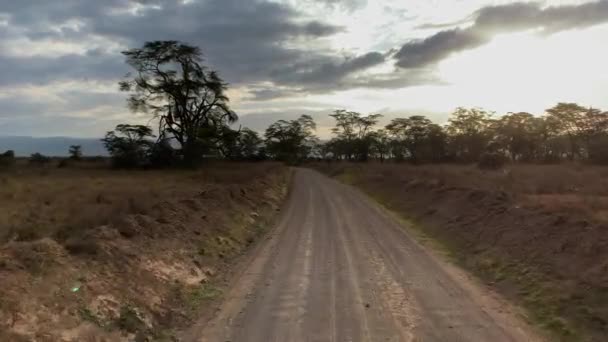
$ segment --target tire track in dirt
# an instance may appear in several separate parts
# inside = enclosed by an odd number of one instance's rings
[[[541,340],[525,324],[503,309],[477,298],[489,298],[488,292],[460,276],[413,240],[395,220],[353,188],[338,183],[313,171],[297,169],[295,183],[281,222],[271,237],[253,256],[253,260],[249,265],[253,274],[246,272],[235,283],[226,302],[212,321],[202,325],[189,341],[270,342],[311,341],[533,341]]]

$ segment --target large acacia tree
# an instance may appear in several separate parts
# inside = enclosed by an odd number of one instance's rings
[[[128,101],[130,109],[136,112],[149,113],[159,120],[159,139],[175,139],[181,147],[185,163],[195,163],[204,154],[209,142],[203,140],[210,139],[210,132],[221,132],[223,126],[236,121],[238,117],[228,106],[229,99],[226,95],[227,85],[216,72],[203,65],[202,53],[199,48],[176,41],[154,41],[145,43],[142,48],[131,49],[123,52],[129,65],[135,69],[135,75],[127,75],[127,79],[119,83],[122,90],[130,93]]]

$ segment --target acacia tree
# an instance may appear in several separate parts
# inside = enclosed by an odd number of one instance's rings
[[[456,109],[451,115],[447,129],[450,141],[450,147],[455,157],[460,160],[470,162],[478,160],[492,138],[493,133],[490,129],[493,123],[491,119],[493,113],[477,108],[461,108]]]
[[[313,149],[316,145],[317,139],[314,133],[316,125],[311,116],[307,115],[302,115],[299,119],[287,121],[285,120],[280,120],[272,124],[266,129],[265,136],[266,151],[273,157],[278,160],[294,163],[300,162],[308,157]]]
[[[373,114],[365,116],[358,112],[342,110],[338,110],[329,115],[335,119],[336,125],[332,130],[336,138],[332,139],[332,145],[337,149],[333,152],[337,156],[342,156],[349,160],[355,157],[359,160],[364,161],[368,159],[373,141],[372,129],[383,115],[377,114]]]
[[[581,144],[580,142],[581,134],[584,128],[584,117],[587,111],[586,108],[575,103],[558,103],[557,105],[547,110],[547,119],[557,133],[568,137],[570,148],[568,155],[569,159],[572,160],[576,157],[581,157]]]
[[[501,148],[505,150],[513,161],[520,160],[532,160],[535,154],[535,150],[539,147],[540,137],[539,133],[535,130],[540,127],[536,123],[537,120],[542,120],[533,116],[532,114],[523,112],[517,113],[508,113],[496,121],[494,142],[498,144]]]
[[[69,158],[73,160],[80,160],[82,157],[82,150],[81,145],[71,145],[69,148],[69,153],[70,157]]]
[[[223,156],[228,159],[237,160],[251,160],[260,159],[259,153],[262,145],[262,140],[258,133],[248,128],[243,128],[238,130],[234,130],[226,126],[222,135],[223,138],[218,145],[218,148]]]
[[[372,154],[376,157],[382,162],[388,157],[391,151],[390,147],[391,139],[389,135],[386,130],[380,129],[381,130],[374,131],[370,133],[370,138],[372,142],[371,149]]]
[[[232,123],[238,119],[236,113],[229,108],[229,100],[225,93],[228,85],[221,79],[216,71],[211,70],[202,64],[202,54],[199,48],[176,41],[154,41],[145,43],[142,48],[131,49],[123,52],[129,65],[136,70],[135,76],[127,75],[128,79],[119,83],[122,91],[131,92],[128,100],[129,108],[135,112],[149,113],[159,120],[159,141],[170,137],[179,143],[184,161],[189,164],[197,162],[203,155],[206,142],[201,139],[209,137],[200,132],[218,131],[217,126],[225,122]]]
[[[110,154],[114,167],[126,168],[130,168],[142,166],[148,162],[148,155],[151,149],[154,145],[151,140],[154,136],[151,129],[147,126],[122,124],[116,126],[115,130],[108,132],[102,141]]]
[[[408,118],[395,118],[386,126],[386,130],[396,139],[395,145],[401,145],[401,153],[406,152],[413,162],[424,161],[438,161],[444,158],[445,152],[445,134],[440,126],[435,124],[425,116],[415,115]]]

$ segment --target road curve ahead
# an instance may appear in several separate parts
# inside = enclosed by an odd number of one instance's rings
[[[296,169],[292,190],[278,225],[269,238],[262,243],[227,294],[224,302],[212,320],[206,323],[190,338],[194,341],[214,342],[365,341],[492,341],[535,341],[539,340],[524,323],[518,320],[500,300],[475,284],[460,271],[440,260],[412,239],[404,228],[384,211],[352,187],[338,183],[312,170]]]

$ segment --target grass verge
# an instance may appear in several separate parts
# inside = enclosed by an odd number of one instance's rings
[[[380,194],[359,185],[357,173],[345,168],[341,173],[333,176],[340,181],[356,187],[377,203],[419,242],[455,265],[467,270],[483,283],[492,287],[523,308],[527,314],[522,317],[528,322],[540,328],[555,340],[568,342],[593,340],[578,329],[574,323],[564,318],[564,310],[575,308],[579,315],[591,315],[590,309],[579,303],[574,303],[577,299],[562,295],[558,289],[555,282],[537,271],[532,266],[507,260],[488,252],[476,254],[472,254],[448,236],[439,236],[426,227],[424,223],[412,218],[414,215],[392,205],[390,200]]]

